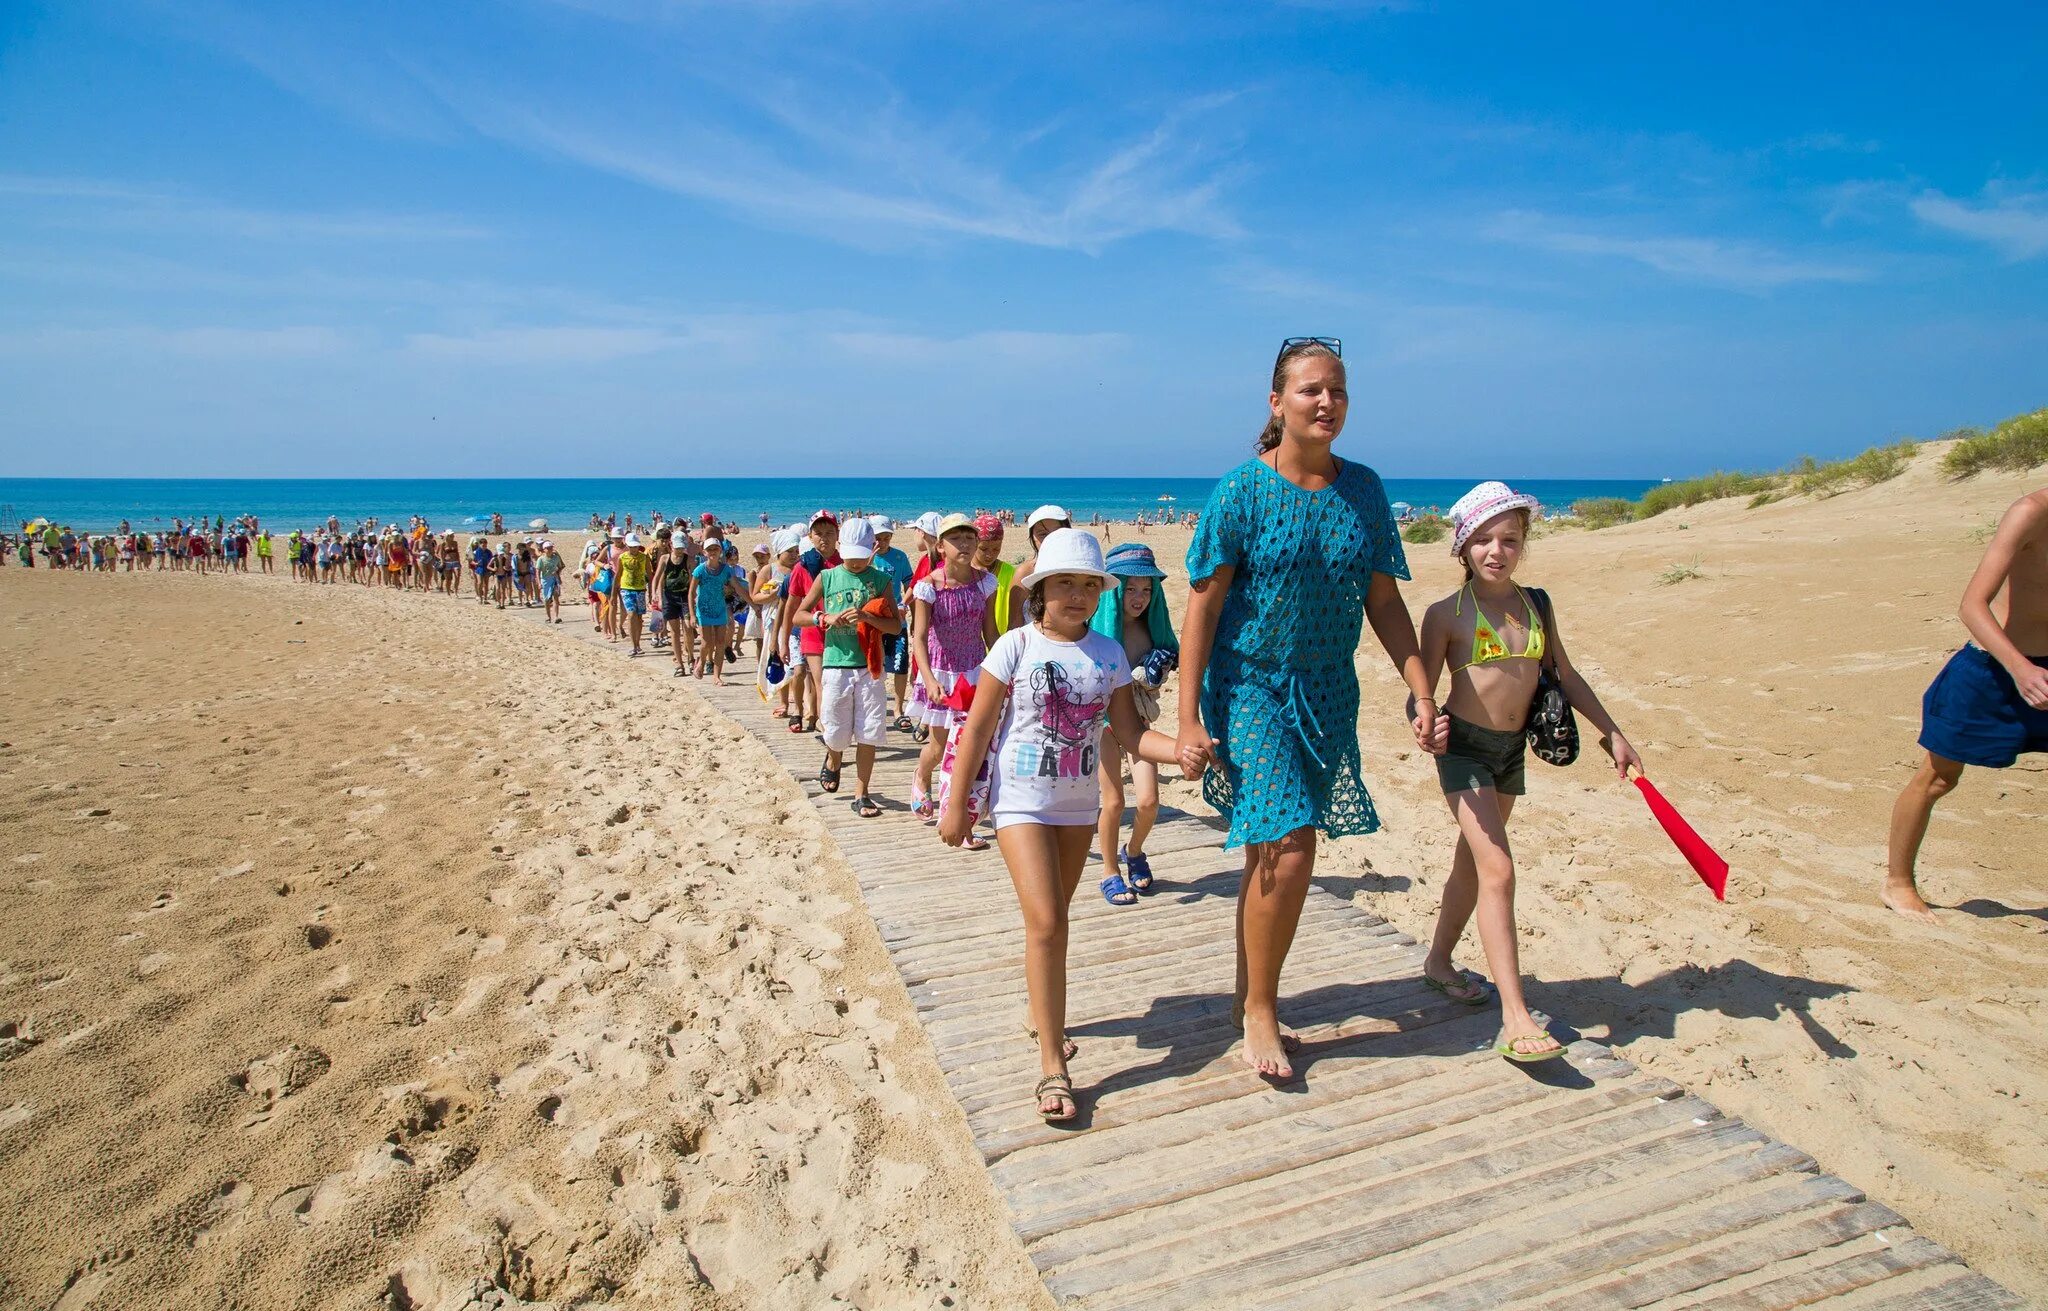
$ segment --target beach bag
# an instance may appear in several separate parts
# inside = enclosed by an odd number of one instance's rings
[[[949,708],[949,722],[946,742],[939,768],[935,798],[942,812],[948,802],[953,786],[956,746],[967,718],[965,710]],[[999,744],[992,743],[985,755],[979,770],[969,785],[963,802],[971,824],[978,821],[988,813],[992,764]],[[972,704],[972,685],[964,675],[956,686],[965,686],[969,689],[963,700]]]
[[[1557,673],[1552,643],[1547,640],[1545,654],[1539,670],[1539,681],[1533,696],[1526,730],[1529,749],[1540,759],[1555,766],[1567,766],[1575,762],[1580,752],[1580,738],[1574,714]],[[1526,593],[1540,611],[1547,634],[1554,633],[1555,625],[1549,598],[1543,589],[1527,588]]]
[[[591,590],[601,595],[609,594],[612,588],[612,571],[607,568],[601,569],[591,585]]]

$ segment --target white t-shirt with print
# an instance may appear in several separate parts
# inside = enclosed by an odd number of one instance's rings
[[[1129,664],[1120,644],[1091,630],[1074,643],[1050,638],[1035,622],[1002,635],[979,668],[1011,688],[992,751],[990,814],[997,829],[1016,823],[1094,826],[1099,812],[1099,785],[1096,778],[1099,742],[1113,692],[1131,681]]]

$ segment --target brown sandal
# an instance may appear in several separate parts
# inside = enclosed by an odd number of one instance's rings
[[[1069,1076],[1062,1074],[1054,1074],[1043,1077],[1034,1088],[1035,1104],[1042,1119],[1047,1123],[1061,1123],[1073,1121],[1078,1116],[1078,1105]],[[1048,1113],[1044,1108],[1044,1103],[1049,1099],[1059,1102],[1065,1109],[1065,1114]]]

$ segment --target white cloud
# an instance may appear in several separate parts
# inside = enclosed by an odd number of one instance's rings
[[[598,363],[736,342],[745,333],[704,329],[681,331],[645,326],[594,326],[566,325],[499,328],[465,334],[417,333],[407,337],[406,348],[415,354],[445,359],[504,365],[570,365]]]
[[[1951,233],[1991,245],[2011,261],[2028,260],[2048,253],[2048,193],[1987,194],[1983,202],[1974,205],[1929,189],[1910,201],[1911,212],[1922,222]]]
[[[334,356],[352,347],[352,337],[337,328],[313,325],[258,328],[219,326],[172,328],[127,325],[95,328],[45,327],[0,335],[0,351],[12,346],[10,353],[43,352],[72,355],[149,354],[192,358],[269,360]]]
[[[71,224],[80,217],[121,226],[157,229],[172,226],[236,238],[271,240],[467,240],[489,235],[485,228],[448,216],[395,214],[360,211],[310,212],[275,211],[234,207],[164,189],[86,178],[0,174],[0,200],[57,211]]]
[[[1484,233],[1493,240],[1561,254],[1613,258],[1637,263],[1679,280],[1759,294],[1787,285],[1812,282],[1859,282],[1870,277],[1866,269],[1834,261],[1788,254],[1757,243],[1691,236],[1626,236],[1580,231],[1562,227],[1540,213],[1510,210],[1499,215]]]
[[[847,331],[826,333],[826,341],[847,355],[879,363],[918,366],[988,362],[1036,367],[1082,361],[1122,349],[1128,339],[1117,333],[1062,333],[1015,331],[985,331],[952,338],[884,331]]]
[[[1136,235],[1170,231],[1227,239],[1241,231],[1220,203],[1230,172],[1203,168],[1211,151],[1189,132],[1188,120],[1217,102],[1205,97],[1162,119],[1151,131],[1083,167],[1071,180],[1025,183],[980,162],[941,134],[907,123],[893,105],[871,110],[849,105],[810,109],[778,95],[749,108],[770,120],[765,129],[688,115],[657,130],[591,125],[538,105],[533,97],[446,90],[446,97],[476,130],[495,138],[683,197],[708,201],[774,224],[845,244],[872,246],[943,236],[965,236],[1092,252]]]

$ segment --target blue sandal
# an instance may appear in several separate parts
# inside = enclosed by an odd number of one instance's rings
[[[1107,903],[1113,906],[1123,907],[1134,904],[1138,896],[1130,887],[1122,874],[1113,874],[1101,880],[1099,887]]]
[[[1147,856],[1142,853],[1132,854],[1126,848],[1121,852],[1126,870],[1129,886],[1140,895],[1150,895],[1153,889],[1154,883]]]

